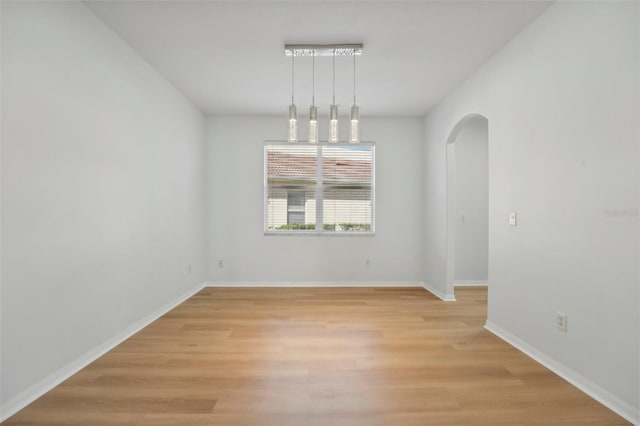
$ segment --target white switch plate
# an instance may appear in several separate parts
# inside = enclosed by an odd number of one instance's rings
[[[509,215],[509,224],[512,226],[516,226],[517,224],[517,213],[515,212],[510,212]]]

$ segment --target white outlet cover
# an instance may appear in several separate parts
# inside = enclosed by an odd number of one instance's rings
[[[509,224],[512,226],[516,226],[517,224],[517,213],[515,212],[510,212],[509,215]]]
[[[557,328],[562,331],[567,332],[568,318],[567,314],[560,312],[556,312],[556,328]]]

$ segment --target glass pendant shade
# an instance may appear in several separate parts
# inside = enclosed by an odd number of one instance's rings
[[[288,142],[297,142],[297,114],[296,107],[293,103],[289,107],[289,125]]]
[[[359,134],[359,107],[354,104],[351,108],[350,134],[350,143],[360,143]]]
[[[335,143],[339,141],[338,130],[338,106],[333,103],[330,107],[329,127],[329,131],[328,142]]]
[[[309,132],[308,143],[318,143],[318,127],[317,110],[317,106],[310,106],[309,123]]]

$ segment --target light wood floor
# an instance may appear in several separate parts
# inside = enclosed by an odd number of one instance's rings
[[[419,288],[266,288],[206,288],[5,422],[9,425],[176,425],[337,426],[360,425],[420,426],[429,425],[620,425],[629,423],[482,328],[486,318],[486,288],[465,288],[456,290],[458,303],[445,303]]]

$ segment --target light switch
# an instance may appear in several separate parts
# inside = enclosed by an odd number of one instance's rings
[[[516,226],[517,224],[517,213],[515,212],[510,212],[509,215],[509,224],[512,226]]]

